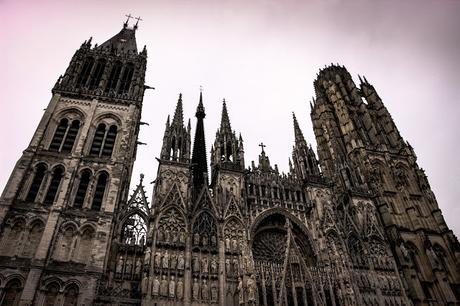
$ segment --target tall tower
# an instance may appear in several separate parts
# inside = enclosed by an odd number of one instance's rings
[[[136,145],[140,124],[147,56],[146,48],[138,52],[135,35],[138,26],[128,26],[128,20],[119,33],[100,45],[92,45],[91,40],[85,41],[73,56],[67,69],[54,86],[51,100],[28,146],[14,168],[0,200],[1,238],[0,242],[1,268],[12,283],[7,283],[2,305],[56,305],[57,301],[66,305],[88,305],[94,300],[97,284],[107,267],[107,256],[110,249],[120,205],[127,201],[128,191],[133,164],[136,156]]]
[[[322,70],[315,81],[316,100],[311,113],[321,166],[324,173],[333,179],[336,185],[335,191],[341,200],[339,206],[345,218],[347,214],[360,216],[360,209],[354,204],[360,199],[372,200],[373,206],[377,211],[398,266],[406,281],[410,299],[417,305],[427,305],[431,303],[451,305],[459,301],[460,276],[458,272],[460,253],[460,245],[451,230],[447,227],[424,172],[418,165],[416,156],[411,146],[403,140],[391,116],[373,87],[365,78],[360,80],[360,87],[356,86],[347,70],[343,67],[333,65]]]

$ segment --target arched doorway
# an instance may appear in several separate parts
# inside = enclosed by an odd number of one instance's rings
[[[312,283],[308,267],[315,266],[316,262],[315,256],[305,229],[295,218],[286,213],[276,212],[261,217],[255,224],[255,228],[252,232],[252,248],[259,295],[259,305],[293,305],[300,306],[313,305],[312,288]]]

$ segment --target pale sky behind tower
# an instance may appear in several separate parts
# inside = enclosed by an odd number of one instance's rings
[[[232,126],[244,138],[246,165],[258,158],[260,142],[264,142],[272,164],[278,164],[281,171],[287,171],[294,141],[292,110],[296,114],[307,141],[316,146],[310,118],[309,102],[314,94],[313,81],[320,68],[332,62],[345,65],[357,83],[357,74],[365,75],[374,86],[392,115],[403,137],[411,143],[417,153],[419,165],[425,169],[447,222],[456,234],[460,233],[460,163],[456,160],[459,152],[460,78],[460,0],[312,0],[298,1],[292,0],[218,1],[214,0],[124,1],[114,0],[48,1],[0,0],[0,68],[2,119],[0,123],[0,189],[4,187],[16,161],[27,146],[51,97],[51,89],[59,76],[63,74],[73,54],[83,41],[93,36],[93,43],[102,43],[120,31],[127,13],[143,18],[136,35],[139,50],[146,44],[149,56],[146,83],[157,89],[146,91],[142,119],[150,126],[142,126],[139,140],[148,146],[139,146],[131,187],[138,183],[140,172],[144,173],[149,200],[158,165],[155,158],[159,156],[167,114],[173,114],[179,92],[183,94],[184,116],[192,119],[192,134],[196,122],[194,116],[201,84],[206,108],[205,130],[208,154],[220,121],[222,98],[226,99]]]

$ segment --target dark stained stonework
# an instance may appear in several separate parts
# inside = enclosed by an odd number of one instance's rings
[[[299,128],[297,117],[293,116],[295,143],[287,174],[280,173],[276,165],[272,166],[263,145],[257,164],[245,165],[243,138],[232,129],[229,112],[224,100],[220,126],[211,149],[209,174],[206,156],[203,96],[199,96],[193,152],[190,120],[185,127],[181,94],[178,100],[173,120],[167,120],[152,199],[146,197],[142,175],[133,193],[128,196],[140,125],[147,55],[146,47],[138,53],[135,37],[137,26],[130,28],[126,22],[120,32],[98,47],[87,41],[76,51],[65,73],[54,86],[51,100],[30,144],[17,163],[0,199],[0,305],[289,305],[300,306],[379,305],[460,305],[460,244],[445,222],[423,170],[419,168],[413,148],[403,139],[389,113],[372,85],[364,78],[357,87],[345,67],[334,65],[322,69],[314,82],[316,97],[310,107],[319,159]]]

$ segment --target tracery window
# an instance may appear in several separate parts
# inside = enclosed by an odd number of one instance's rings
[[[21,295],[23,289],[21,283],[18,279],[13,279],[8,282],[5,287],[4,291],[4,295],[2,301],[1,306],[15,306],[19,305],[19,302]]]
[[[168,209],[162,216],[159,222],[157,233],[157,241],[161,244],[174,244],[185,245],[186,234],[185,225],[185,221],[181,213],[178,212],[177,209]]]
[[[101,207],[105,192],[107,183],[108,175],[106,172],[101,172],[98,177],[93,197],[91,208],[93,210],[99,211]]]
[[[86,195],[88,188],[91,176],[91,171],[86,169],[87,170],[83,170],[80,176],[80,179],[77,191],[75,198],[73,207],[77,208],[81,208],[83,206]]]
[[[202,212],[197,218],[194,223],[193,230],[193,246],[206,248],[210,246],[213,248],[217,248],[217,228],[213,217],[207,212]]]
[[[116,125],[111,125],[107,130],[107,126],[103,123],[100,123],[97,127],[93,140],[93,142],[90,151],[90,155],[102,157],[110,157],[112,154],[117,134],[118,129]]]
[[[71,285],[67,287],[64,292],[64,301],[63,306],[77,306],[78,296],[79,292],[79,288],[75,285]]]
[[[41,186],[46,173],[47,167],[44,163],[41,163],[36,166],[35,170],[35,174],[30,187],[28,193],[26,197],[26,201],[30,202],[34,202]]]
[[[61,182],[61,180],[64,174],[64,170],[63,167],[57,166],[53,172],[50,184],[44,200],[44,204],[49,205],[53,204],[54,200],[55,200],[58,189]]]
[[[139,245],[141,246],[145,244],[145,240],[147,232],[147,227],[145,221],[139,214],[135,213],[127,218],[122,228],[122,232],[121,239],[122,243],[134,245]]]

